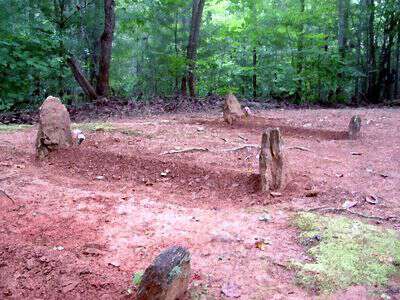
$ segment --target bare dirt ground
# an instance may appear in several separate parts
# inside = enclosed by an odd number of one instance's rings
[[[318,296],[295,285],[294,272],[285,266],[291,260],[305,261],[309,259],[303,246],[298,243],[296,231],[289,222],[296,211],[320,206],[341,207],[346,200],[358,200],[356,211],[381,217],[400,216],[400,110],[391,109],[347,110],[275,110],[259,112],[253,121],[244,121],[231,127],[223,123],[219,114],[184,114],[142,118],[114,120],[115,126],[135,134],[101,132],[87,133],[87,141],[79,147],[59,152],[42,162],[35,161],[33,145],[37,128],[15,133],[0,134],[0,189],[13,199],[0,194],[0,298],[21,299],[104,299],[134,298],[127,291],[134,273],[145,269],[161,250],[176,244],[187,246],[192,255],[191,299],[225,299],[220,290],[225,284],[236,283],[242,299],[310,299]],[[274,198],[257,192],[258,150],[252,147],[231,151],[243,145],[259,145],[263,129],[271,126],[281,128],[288,162],[289,182],[281,197]],[[354,287],[329,296],[333,299],[374,299],[368,287]],[[356,141],[347,140],[346,132],[349,120],[357,112],[363,119],[363,137]],[[164,152],[192,147],[208,148],[208,152],[160,155]],[[365,202],[365,196],[374,195],[382,200],[376,206]],[[395,222],[378,222],[384,226],[400,230],[400,224]],[[305,197],[306,191],[312,188],[320,192],[316,198]],[[265,223],[258,219],[268,213],[273,219]],[[261,250],[254,245],[262,239],[267,245]],[[396,277],[392,285],[398,284]]]

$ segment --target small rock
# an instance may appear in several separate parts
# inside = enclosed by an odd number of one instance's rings
[[[364,154],[361,152],[351,152],[351,155],[356,156],[360,156]]]
[[[305,128],[311,128],[312,127],[312,123],[307,123],[302,126]]]
[[[197,130],[198,132],[202,132],[206,130],[205,129],[204,127],[198,127]]]
[[[191,275],[190,258],[190,253],[184,247],[172,247],[161,253],[154,261],[152,265],[148,267],[144,273],[136,296],[136,300],[147,300],[151,299],[164,300],[174,300],[183,298],[188,288]]]
[[[120,263],[117,261],[112,261],[108,263],[109,265],[114,267],[119,268],[120,267]]]
[[[282,193],[278,192],[272,192],[274,191],[270,192],[270,195],[275,198],[280,197],[282,197]]]
[[[261,216],[258,218],[259,221],[264,222],[268,222],[272,220],[272,218],[269,214],[265,214]]]
[[[317,190],[309,190],[311,191],[307,191],[305,194],[305,196],[310,198],[313,197],[317,197],[319,195],[319,191]]]
[[[101,181],[101,180],[105,180],[105,176],[98,176],[94,179]]]
[[[53,250],[57,251],[61,251],[65,249],[64,248],[63,246],[55,246],[57,247],[53,247]]]

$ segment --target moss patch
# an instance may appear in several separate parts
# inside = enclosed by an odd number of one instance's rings
[[[83,131],[92,132],[106,132],[110,133],[117,132],[130,136],[138,137],[139,136],[143,136],[143,132],[127,128],[123,128],[117,127],[111,123],[105,122],[106,123],[96,122],[92,122],[94,123],[90,123],[72,124],[72,129],[78,129],[78,128]]]
[[[301,286],[324,293],[328,293],[354,285],[385,285],[393,274],[400,274],[400,241],[396,232],[391,230],[387,230],[358,221],[343,217],[326,217],[311,213],[299,213],[294,220],[294,225],[301,230],[300,237],[300,242],[308,247],[308,253],[315,260],[311,263],[295,263],[296,275],[296,281]]]
[[[33,125],[15,124],[10,124],[8,125],[0,125],[0,133],[10,133],[20,131],[31,128],[32,126]]]

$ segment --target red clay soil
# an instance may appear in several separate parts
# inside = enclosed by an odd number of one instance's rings
[[[36,129],[0,134],[0,190],[5,192],[0,194],[0,298],[21,299],[135,299],[131,279],[134,273],[145,269],[160,251],[170,246],[179,244],[188,247],[192,255],[193,274],[188,299],[225,299],[221,292],[223,286],[230,283],[237,285],[242,299],[308,299],[318,296],[295,285],[293,271],[284,266],[291,260],[308,261],[306,250],[298,243],[296,230],[290,225],[290,218],[299,210],[322,206],[340,207],[347,200],[358,200],[356,211],[381,217],[400,216],[399,188],[400,184],[400,110],[389,109],[357,110],[276,110],[258,113],[254,119],[230,126],[223,123],[219,115],[173,115],[112,121],[121,132],[87,132],[87,140],[83,145],[55,153],[42,163],[35,160],[33,147]],[[253,146],[259,144],[262,131],[268,127],[281,127],[288,164],[289,182],[281,197],[275,198],[257,192],[258,149]],[[348,140],[346,131],[349,120],[357,112],[363,119],[363,137],[355,141]],[[332,299],[372,299],[369,287],[354,287],[331,296]],[[206,147],[208,152],[161,155],[168,150]],[[371,195],[381,198],[380,204],[374,205],[365,202],[365,197]],[[384,226],[400,230],[400,223],[393,222],[379,222]],[[304,197],[309,189],[319,190],[318,196],[313,198]],[[260,217],[267,213],[273,218],[270,222],[260,222]],[[389,288],[394,299],[399,298],[393,283]],[[261,240],[266,243],[262,250],[255,246]],[[234,151],[245,144],[252,146]]]

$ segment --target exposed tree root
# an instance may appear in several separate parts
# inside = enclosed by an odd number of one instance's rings
[[[292,146],[294,147],[289,147],[286,149],[290,150],[295,149],[293,150],[298,150],[306,152],[313,152],[309,149],[304,147],[298,146]]]
[[[3,196],[8,199],[14,204],[16,203],[14,201],[5,191],[1,190],[0,191],[0,196]]]
[[[333,213],[338,214],[345,213],[357,216],[362,218],[381,221],[389,221],[393,222],[400,223],[400,218],[395,216],[383,217],[379,216],[369,215],[362,213],[357,212],[353,210],[343,208],[339,208],[329,207],[324,206],[322,207],[318,207],[305,210],[303,211],[310,212],[314,212],[327,213]]]
[[[183,149],[177,150],[172,150],[161,153],[160,155],[167,155],[176,154],[185,153],[202,152],[209,152],[209,149],[200,147],[194,147],[192,148]]]

